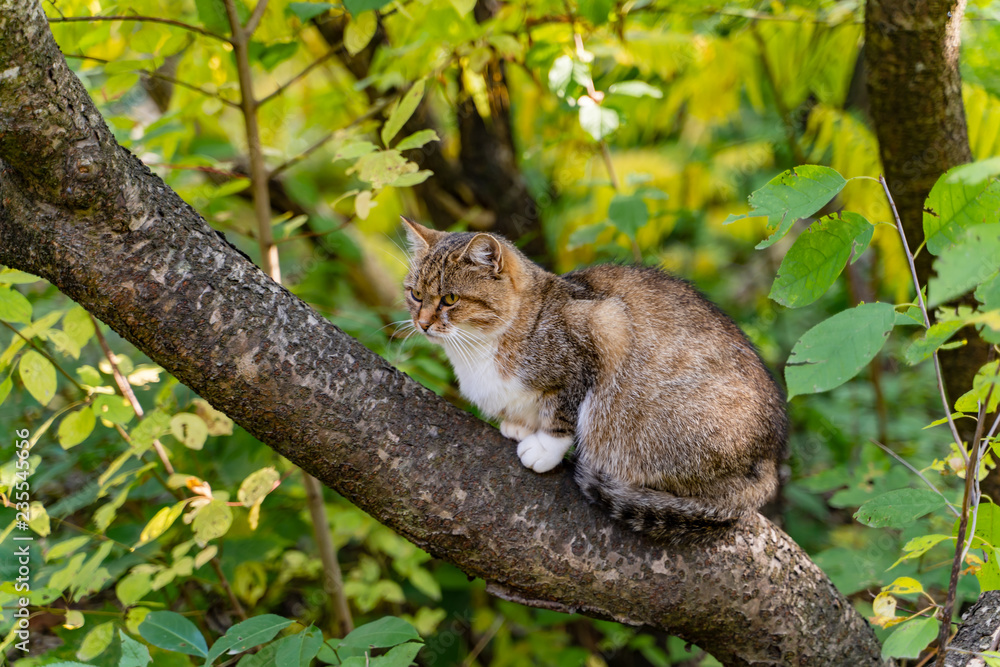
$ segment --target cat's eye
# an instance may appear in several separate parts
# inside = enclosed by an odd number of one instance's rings
[[[417,301],[422,301],[423,297],[423,293],[421,291],[410,289],[410,294],[413,299]]]
[[[443,303],[447,306],[451,306],[455,304],[459,299],[457,295],[453,294],[446,294],[442,299]]]

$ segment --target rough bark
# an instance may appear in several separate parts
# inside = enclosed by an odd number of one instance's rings
[[[924,238],[922,221],[924,201],[938,178],[951,167],[971,161],[959,70],[960,27],[966,4],[965,0],[868,0],[865,14],[865,58],[868,71],[870,113],[878,139],[883,167],[911,247],[915,248]],[[940,353],[947,394],[952,402],[970,389],[976,372],[986,362],[989,345],[972,333],[965,347]],[[933,256],[924,249],[916,258],[917,277],[924,286],[932,271]],[[984,493],[1000,498],[1000,473],[992,473],[983,484]],[[958,424],[962,436],[971,441],[976,425],[970,420],[960,420]]]
[[[33,0],[0,0],[0,175],[0,262],[48,279],[261,440],[427,551],[486,581],[495,595],[529,604],[665,629],[699,645],[729,665],[880,665],[879,647],[869,627],[797,545],[761,516],[753,516],[715,546],[666,548],[625,530],[584,501],[566,470],[539,476],[519,465],[512,445],[488,425],[455,408],[413,382],[332,325],[250,263],[130,153],[117,146],[79,81],[72,75],[50,35],[40,4]]]
[[[948,644],[948,653],[945,660],[945,667],[985,667],[985,662],[974,654],[989,651],[996,651],[1000,643],[1000,590],[984,592],[977,601],[962,618],[963,623],[957,634]]]

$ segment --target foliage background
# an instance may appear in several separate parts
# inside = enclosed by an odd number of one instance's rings
[[[700,2],[510,2],[484,21],[470,0],[413,0],[380,6],[377,22],[372,0],[336,5],[270,2],[250,49],[258,100],[261,134],[267,165],[278,173],[273,225],[286,285],[347,332],[438,393],[460,403],[442,350],[394,331],[406,315],[398,286],[407,267],[398,215],[427,219],[443,205],[421,170],[435,159],[460,162],[463,125],[474,113],[488,129],[504,125],[498,110],[509,104],[513,157],[527,193],[519,227],[540,262],[560,272],[598,261],[643,261],[689,278],[742,325],[779,377],[794,341],[826,316],[862,301],[909,299],[909,272],[892,229],[879,225],[869,252],[811,309],[787,310],[767,298],[770,283],[792,238],[755,252],[765,228],[760,218],[724,226],[726,216],[747,211],[746,196],[785,169],[806,163],[830,165],[846,176],[877,176],[881,170],[857,67],[863,6],[856,2],[732,3],[706,10]],[[268,449],[231,424],[102,326],[113,357],[147,414],[145,432],[114,386],[112,366],[81,311],[44,282],[7,272],[0,282],[27,299],[30,322],[43,322],[31,344],[60,366],[51,395],[40,395],[23,376],[31,350],[15,332],[30,326],[21,309],[0,310],[0,422],[9,430],[27,428],[34,438],[32,492],[48,519],[34,524],[44,546],[31,566],[40,591],[32,627],[38,655],[18,662],[26,667],[77,658],[98,666],[119,664],[112,626],[134,632],[148,610],[183,612],[213,639],[237,620],[233,596],[250,616],[274,612],[340,635],[332,601],[326,595],[300,476]],[[221,35],[229,32],[221,2],[61,0],[44,4],[57,40],[118,138],[241,250],[260,261],[246,176],[249,168],[237,73],[230,45],[182,27],[142,20],[63,22],[62,17],[124,15],[171,18]],[[854,509],[881,492],[915,485],[913,476],[868,441],[883,441],[921,470],[947,455],[948,435],[925,427],[941,415],[929,366],[910,368],[895,361],[906,336],[895,338],[867,372],[833,392],[793,399],[790,477],[774,516],[868,616],[878,588],[899,576],[915,576],[932,592],[947,587],[949,553],[944,547],[887,572],[910,537],[952,531],[943,512],[902,529],[874,530],[852,521]],[[676,639],[495,600],[455,568],[432,559],[328,490],[329,521],[355,623],[395,614],[412,622],[427,643],[417,660],[422,665],[717,665]],[[990,61],[1000,42],[994,7],[972,2],[963,35],[962,67],[970,143],[977,160],[1000,154],[1000,77]],[[387,154],[412,127],[386,139],[382,121],[416,84],[426,91],[414,119],[434,118],[437,138],[406,153],[412,167]],[[833,204],[885,222],[891,218],[878,183],[853,180]],[[221,518],[214,523],[150,522],[179,496],[207,500]],[[449,203],[455,230],[488,227],[491,214],[470,197]],[[269,467],[281,482],[260,503],[258,526],[239,491],[248,480],[270,479]],[[326,41],[313,20],[341,21],[346,56]],[[14,457],[3,450],[0,491],[14,483]],[[14,564],[6,559],[0,602],[11,604]],[[153,649],[155,665],[189,665],[190,658]],[[172,476],[148,446],[157,434],[176,471]],[[963,577],[959,596],[973,600],[980,590],[974,577]],[[370,58],[364,79],[347,65],[358,54]],[[1,509],[0,528],[13,522],[13,509]]]

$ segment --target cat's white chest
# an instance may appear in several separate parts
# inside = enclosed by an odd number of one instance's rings
[[[488,415],[506,420],[514,420],[526,426],[534,427],[538,426],[538,402],[540,395],[535,391],[527,388],[515,377],[503,377],[496,362],[497,345],[481,345],[471,349],[458,347],[446,342],[444,346],[459,381],[461,393]]]

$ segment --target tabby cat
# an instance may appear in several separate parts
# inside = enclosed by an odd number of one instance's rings
[[[730,319],[686,282],[655,269],[615,265],[596,266],[559,276],[543,270],[500,236],[484,233],[450,233],[435,231],[405,218],[413,262],[403,285],[413,323],[428,339],[443,346],[459,380],[461,392],[487,414],[500,420],[501,434],[519,442],[517,453],[523,465],[541,473],[555,468],[576,443],[576,478],[584,494],[635,530],[666,537],[676,532],[728,527],[766,502],[776,492],[779,462],[785,451],[787,424],[783,395],[748,339]]]

